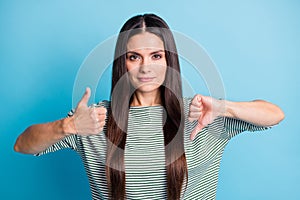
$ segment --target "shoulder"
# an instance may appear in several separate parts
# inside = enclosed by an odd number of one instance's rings
[[[189,107],[192,99],[191,97],[183,97],[183,104],[184,112],[186,115],[189,111]]]
[[[184,103],[190,103],[192,99],[192,97],[184,97],[182,98]]]
[[[192,97],[183,97],[183,100],[184,108],[189,107],[190,104],[192,100]]]

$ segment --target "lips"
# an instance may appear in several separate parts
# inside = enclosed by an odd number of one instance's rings
[[[138,77],[138,80],[141,82],[149,82],[153,81],[154,77]]]

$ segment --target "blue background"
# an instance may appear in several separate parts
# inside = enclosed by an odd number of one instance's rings
[[[300,199],[300,160],[299,131],[296,127],[298,123],[299,80],[300,53],[300,2],[295,0],[271,0],[185,1],[98,1],[94,0],[84,1],[74,0],[32,1],[11,0],[0,2],[0,88],[1,95],[0,130],[0,199],[27,199],[33,200],[68,199],[81,200],[90,198],[89,185],[80,159],[73,151],[65,150],[40,157],[18,154],[13,151],[13,145],[18,135],[31,124],[51,121],[64,117],[72,106],[72,91],[77,71],[84,59],[96,45],[118,32],[122,24],[130,17],[140,13],[153,12],[164,18],[172,28],[189,36],[203,46],[216,64],[222,76],[228,99],[238,101],[257,99],[265,99],[281,106],[286,115],[285,120],[278,126],[266,131],[257,133],[244,133],[233,139],[226,148],[221,164],[217,199]],[[205,88],[198,88],[197,92],[205,91]]]

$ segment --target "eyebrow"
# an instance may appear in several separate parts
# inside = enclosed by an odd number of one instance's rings
[[[163,53],[166,51],[162,50],[159,50],[152,52],[149,54],[154,54],[163,52]],[[126,54],[131,53],[131,54],[140,55],[140,54],[134,51],[130,51],[126,52]]]

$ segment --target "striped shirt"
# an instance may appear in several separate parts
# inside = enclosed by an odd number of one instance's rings
[[[130,107],[129,112],[127,136],[124,155],[126,175],[126,199],[167,199],[166,173],[163,132],[163,126],[162,122],[163,118],[164,110],[163,106],[147,106],[143,107]],[[212,123],[200,131],[192,142],[189,138],[191,133],[197,124],[197,122],[188,122],[188,117],[190,98],[184,98],[184,105],[185,122],[184,133],[184,145],[188,170],[188,181],[187,186],[182,195],[182,199],[215,199],[218,179],[218,175],[220,163],[224,149],[229,140],[236,135],[244,131],[255,131],[267,129],[267,127],[257,126],[241,120],[225,117],[219,117]],[[93,199],[108,199],[108,192],[106,180],[105,165],[106,146],[107,140],[105,136],[106,126],[100,135],[87,136],[71,135],[56,143],[37,155],[53,152],[61,149],[70,148],[74,150],[80,155],[87,173]],[[109,102],[105,101],[97,104],[109,108]],[[71,111],[69,117],[75,112]]]

